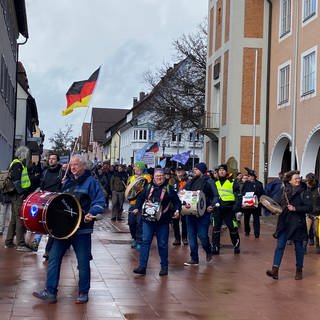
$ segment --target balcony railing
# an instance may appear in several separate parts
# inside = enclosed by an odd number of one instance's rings
[[[203,129],[210,130],[219,130],[220,128],[220,113],[213,113],[205,112],[205,113],[202,119],[201,124],[203,128]]]

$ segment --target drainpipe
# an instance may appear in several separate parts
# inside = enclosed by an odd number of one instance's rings
[[[18,70],[19,52],[19,46],[26,44],[28,40],[27,36],[24,41],[20,43],[17,43],[16,62],[16,68],[15,72],[16,76],[16,88],[15,92],[14,111],[14,124],[13,133],[12,152],[12,159],[14,159],[15,149],[15,142],[16,128],[16,124],[17,106],[17,99],[18,81]]]
[[[257,73],[258,55],[258,49],[256,49],[255,52],[255,56],[254,75],[254,94],[253,113],[253,130],[252,149],[252,162],[251,167],[254,171],[255,167],[255,149],[256,131],[256,103],[257,79]]]
[[[268,183],[267,182],[268,174],[269,161],[268,156],[269,149],[268,147],[269,139],[269,121],[270,99],[270,71],[271,49],[271,43],[272,21],[272,0],[266,0],[269,4],[269,8],[268,35],[268,46],[267,67],[267,76],[266,97],[266,124],[265,131],[264,162],[264,184]]]
[[[296,169],[295,164],[296,139],[296,123],[297,101],[297,78],[298,56],[298,51],[299,29],[299,1],[296,1],[296,15],[295,36],[294,61],[294,69],[293,90],[293,94],[292,115],[292,133],[291,154],[291,170],[292,170]]]

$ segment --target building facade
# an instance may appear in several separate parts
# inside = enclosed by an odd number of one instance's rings
[[[15,128],[16,103],[17,83],[16,75],[17,71],[18,47],[17,40],[20,34],[27,39],[28,37],[28,32],[25,7],[25,0],[18,1],[0,0],[0,115],[0,151],[1,155],[0,160],[0,169],[5,169],[12,160],[14,150]]]
[[[245,166],[254,169],[258,174],[260,178],[264,176],[265,160],[266,127],[265,125],[267,96],[266,91],[268,68],[268,30],[269,8],[267,1],[231,0],[210,0],[209,5],[207,77],[206,88],[206,114],[204,122],[205,140],[205,158],[210,167],[214,167],[219,163],[227,163],[231,171],[241,171]]]
[[[270,80],[269,140],[268,148],[269,168],[269,176],[275,176],[281,170],[285,171],[291,168],[300,170],[303,176],[309,172],[315,172],[319,178],[320,168],[320,159],[319,154],[320,140],[319,77],[318,72],[319,68],[318,49],[319,44],[318,31],[320,31],[319,0],[278,0],[272,2],[272,16]]]
[[[159,150],[155,153],[146,153],[144,161],[151,167],[155,166],[165,157],[167,167],[176,167],[178,163],[169,161],[174,155],[185,152],[190,151],[190,157],[186,166],[191,169],[193,164],[203,161],[203,136],[190,129],[183,132],[169,132],[163,133],[153,127],[153,120],[155,116],[154,111],[150,111],[152,102],[149,95],[140,95],[140,101],[134,101],[134,106],[126,116],[125,121],[121,125],[117,134],[120,138],[119,144],[120,146],[120,152],[119,159],[121,163],[128,164],[134,163],[137,159],[137,155],[142,148],[148,144],[158,143]]]

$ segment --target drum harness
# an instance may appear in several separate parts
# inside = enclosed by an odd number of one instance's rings
[[[159,208],[161,208],[161,204],[165,195],[165,194],[169,188],[169,186],[167,185],[162,188],[162,189],[159,202]],[[155,188],[154,189],[154,185],[152,185],[149,192],[147,199],[145,202],[146,203],[148,202],[155,203],[151,201],[151,198]],[[159,219],[159,221],[162,214],[167,212],[170,206],[170,202],[164,210],[161,210]],[[147,216],[147,215],[142,213],[143,216]],[[149,189],[150,185],[149,186],[148,184],[147,189]]]

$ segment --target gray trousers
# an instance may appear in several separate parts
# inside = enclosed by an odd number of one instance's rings
[[[11,202],[7,203],[0,203],[0,232],[3,233],[4,231],[7,218],[11,213]]]
[[[16,244],[19,246],[24,246],[26,245],[25,240],[25,234],[26,230],[22,220],[20,218],[20,209],[23,202],[22,198],[17,194],[13,196],[12,197],[12,211],[11,218],[9,224],[6,238],[5,243],[7,245],[12,245],[14,241],[14,236],[16,236]]]
[[[121,218],[122,210],[123,212],[124,195],[124,191],[120,192],[116,191],[112,191],[112,218]]]

